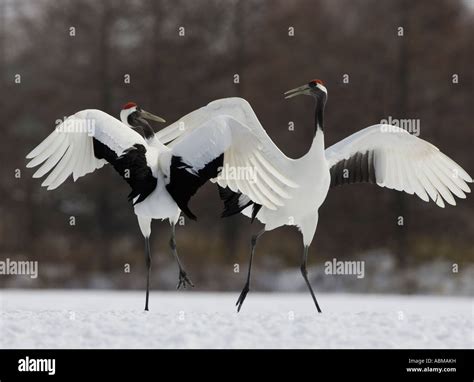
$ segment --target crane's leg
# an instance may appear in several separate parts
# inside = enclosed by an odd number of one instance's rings
[[[179,281],[177,285],[177,289],[180,289],[181,287],[186,288],[189,284],[189,286],[194,287],[194,285],[192,282],[188,277],[186,272],[184,269],[178,256],[176,243],[175,232],[175,224],[172,224],[172,233],[171,238],[169,244],[175,259],[179,268]]]
[[[145,239],[145,261],[147,270],[146,289],[145,311],[149,310],[148,306],[149,298],[150,279],[151,271],[151,254],[150,245],[151,227],[151,223],[152,219],[150,218],[137,215],[138,222],[142,233]]]
[[[321,310],[319,306],[316,298],[310,283],[307,276],[307,268],[306,270],[308,253],[309,246],[304,245],[304,249],[303,258],[301,266],[301,272],[310,292],[315,305],[319,313],[321,313]]]
[[[252,262],[255,251],[256,245],[258,241],[258,239],[262,236],[265,231],[265,229],[263,229],[263,230],[256,234],[257,235],[252,236],[251,243],[251,253],[249,263],[248,271],[247,275],[247,279],[243,289],[236,303],[236,306],[238,306],[237,311],[239,312],[246,297],[248,292],[249,292],[250,282],[251,272]]]
[[[145,311],[149,310],[148,306],[149,298],[150,275],[151,271],[151,254],[149,236],[148,236],[146,237],[145,238],[145,258],[147,270],[146,291]]]

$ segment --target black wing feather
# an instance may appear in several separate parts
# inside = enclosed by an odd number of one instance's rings
[[[331,188],[334,187],[346,184],[361,183],[375,183],[376,181],[375,177],[374,156],[374,151],[367,151],[363,153],[358,152],[347,159],[343,159],[336,163],[330,168],[331,182]],[[348,171],[348,176],[344,176],[344,171]]]
[[[221,217],[227,217],[232,216],[239,213],[249,206],[253,205],[252,210],[251,222],[253,222],[262,206],[262,205],[255,203],[250,200],[247,204],[239,205],[239,200],[243,193],[233,191],[228,187],[223,188],[223,187],[218,186],[220,198],[224,201],[224,210],[221,215]]]
[[[154,191],[157,184],[157,180],[153,175],[151,170],[148,166],[146,159],[146,148],[140,144],[136,144],[125,151],[119,158],[112,149],[93,137],[94,156],[98,159],[104,159],[111,164],[114,168],[131,187],[133,189],[128,196],[128,200],[131,201],[135,198],[138,197],[134,204],[140,203]]]
[[[181,210],[191,219],[196,220],[196,216],[190,211],[188,204],[190,199],[197,191],[201,187],[210,179],[217,177],[223,165],[224,154],[222,154],[217,157],[208,163],[201,169],[195,172],[191,171],[192,167],[185,163],[180,156],[172,156],[170,167],[170,181],[166,188]]]

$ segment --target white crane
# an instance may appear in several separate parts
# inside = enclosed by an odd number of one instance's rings
[[[46,139],[27,155],[29,162],[26,167],[42,166],[34,173],[33,178],[39,178],[50,172],[41,185],[49,190],[57,189],[71,174],[75,180],[102,167],[109,162],[130,186],[132,190],[128,198],[132,201],[141,231],[145,239],[145,255],[147,271],[145,311],[148,309],[151,263],[150,239],[152,219],[169,219],[172,228],[170,245],[179,268],[179,280],[177,288],[193,286],[180,261],[177,253],[175,235],[175,225],[180,215],[180,206],[186,207],[187,201],[206,180],[208,176],[214,174],[217,164],[200,162],[193,174],[185,170],[186,165],[180,161],[188,158],[186,142],[172,150],[159,142],[146,119],[165,123],[163,119],[143,110],[131,101],[123,106],[120,115],[121,121],[99,110],[82,110],[63,121]]]
[[[444,200],[450,204],[455,205],[453,194],[460,198],[465,198],[470,189],[466,182],[472,182],[471,178],[462,168],[431,144],[395,126],[379,124],[368,127],[325,149],[324,138],[324,109],[327,98],[327,90],[320,79],[284,93],[287,99],[299,95],[310,95],[316,100],[313,141],[310,150],[299,159],[292,159],[283,154],[266,133],[248,102],[240,98],[231,98],[218,100],[185,116],[179,121],[156,133],[160,142],[172,146],[184,139],[197,128],[207,124],[227,126],[233,130],[239,128],[249,130],[246,139],[235,139],[224,153],[223,168],[248,169],[247,173],[257,174],[252,178],[221,175],[216,180],[220,187],[220,193],[225,205],[223,216],[229,216],[241,212],[252,219],[257,219],[264,224],[264,229],[252,237],[250,258],[246,282],[236,304],[240,310],[250,287],[251,266],[257,242],[264,232],[286,225],[297,226],[302,234],[304,248],[301,265],[301,271],[317,310],[321,311],[307,276],[308,249],[313,239],[318,221],[318,210],[326,198],[329,188],[344,184],[363,182],[375,183],[379,186],[418,195],[424,202],[431,198],[439,207],[444,207]]]

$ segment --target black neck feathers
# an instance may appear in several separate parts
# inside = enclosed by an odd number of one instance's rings
[[[128,124],[131,126],[138,132],[146,139],[148,139],[152,138],[155,134],[154,130],[153,129],[145,119],[141,117],[140,116],[136,111],[128,116]]]
[[[327,97],[325,93],[321,92],[315,95],[316,106],[315,107],[315,127],[314,134],[315,136],[319,128],[322,132],[323,131],[324,121],[324,110],[326,102]]]

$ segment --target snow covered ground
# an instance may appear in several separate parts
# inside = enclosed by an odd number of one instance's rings
[[[444,297],[329,294],[317,294],[324,314],[317,315],[309,294],[262,294],[250,292],[240,314],[235,313],[235,302],[239,293],[199,293],[194,291],[176,292],[152,292],[150,312],[143,312],[144,293],[123,291],[25,290],[1,290],[0,295],[0,348],[473,348],[474,340],[473,300],[468,298]]]

